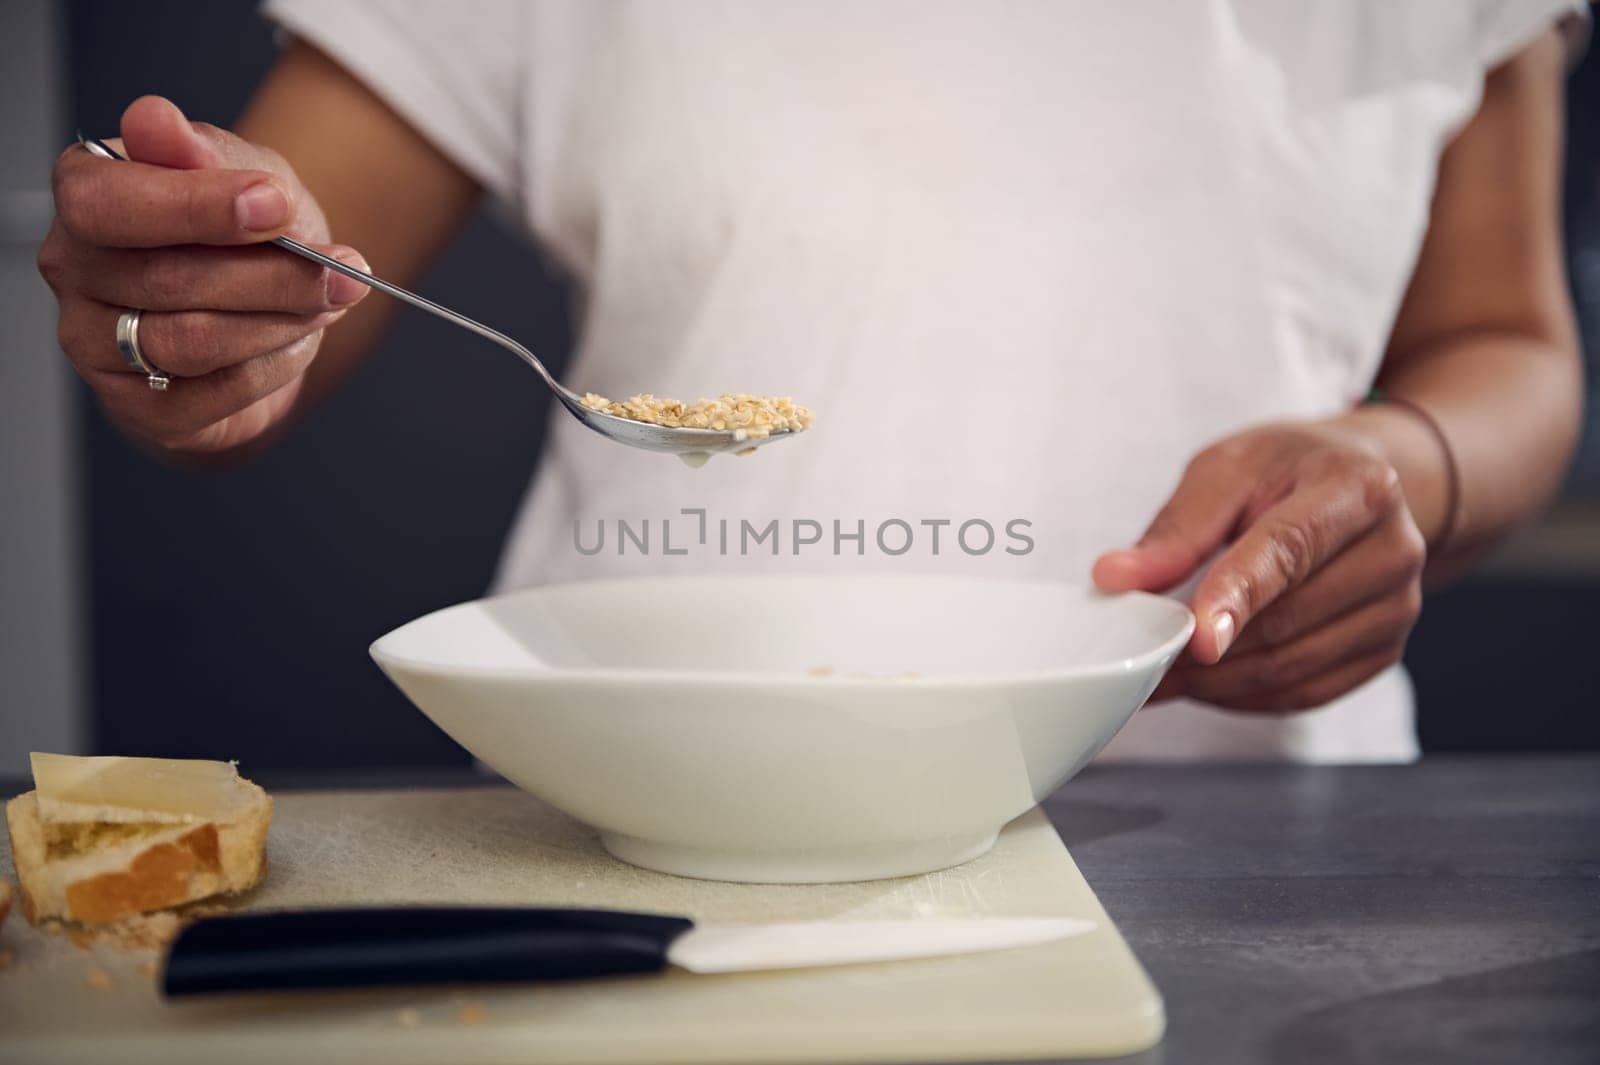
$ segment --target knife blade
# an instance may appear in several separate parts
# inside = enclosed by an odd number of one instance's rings
[[[1069,917],[929,919],[812,922],[698,927],[686,917],[622,911],[536,908],[451,907],[393,907],[264,912],[203,918],[185,927],[171,947],[163,972],[163,991],[172,998],[220,992],[472,982],[541,982],[660,971],[671,965],[701,974],[868,963],[1008,949],[1049,942],[1092,931],[1094,922]]]

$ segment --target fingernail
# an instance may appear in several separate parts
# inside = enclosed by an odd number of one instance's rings
[[[1214,617],[1211,624],[1217,651],[1217,655],[1219,659],[1224,655],[1235,637],[1236,625],[1232,612],[1224,611]]]
[[[280,188],[271,182],[263,181],[248,188],[238,195],[235,202],[237,222],[242,229],[254,232],[267,231],[279,228],[288,221],[290,207],[287,196]]]
[[[330,268],[327,272],[327,297],[331,306],[343,306],[356,302],[370,291],[368,285]],[[343,250],[332,256],[340,261],[364,272],[370,272],[368,265],[360,255],[350,250]]]

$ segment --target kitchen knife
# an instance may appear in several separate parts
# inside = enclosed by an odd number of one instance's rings
[[[671,965],[701,974],[875,962],[996,950],[1038,944],[1088,932],[1095,923],[1075,918],[988,918],[818,922],[700,927],[683,917],[605,910],[465,907],[396,907],[250,913],[201,919],[185,927],[173,944],[165,965],[163,991],[174,997],[229,991],[438,983],[550,981],[660,971]]]

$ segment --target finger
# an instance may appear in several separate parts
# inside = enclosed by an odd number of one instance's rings
[[[1183,697],[1186,693],[1182,673],[1174,669],[1166,674],[1146,701],[1146,705],[1157,703]]]
[[[153,367],[175,377],[198,377],[273,352],[320,331],[342,316],[342,310],[303,316],[265,312],[186,311],[167,313],[146,313],[141,316],[138,333],[140,351]],[[117,321],[124,309],[86,301],[74,305],[72,325],[65,327],[63,345],[75,364],[86,370],[132,373],[115,342]]]
[[[1404,647],[1396,645],[1341,664],[1290,689],[1252,696],[1235,697],[1226,702],[1213,704],[1232,710],[1256,713],[1285,713],[1316,709],[1352,691],[1401,660]]]
[[[204,122],[191,122],[175,104],[162,96],[148,95],[132,101],[121,117],[121,153],[129,159],[167,168],[185,170],[217,168],[228,169],[254,169],[283,174],[288,172],[281,156],[272,150],[245,140],[228,131]]]
[[[1339,456],[1324,474],[1301,484],[1284,499],[1265,510],[1215,562],[1197,588],[1190,605],[1198,623],[1189,650],[1202,665],[1216,662],[1248,623],[1290,589],[1295,588],[1394,510],[1399,502],[1398,478],[1387,464],[1357,456]]]
[[[192,311],[146,316],[141,322],[142,347],[149,362],[176,377],[198,378],[277,352],[316,335],[343,315],[342,310],[307,316],[301,316],[263,312],[245,313],[206,311]]]
[[[1395,511],[1373,532],[1357,541],[1299,586],[1284,595],[1253,620],[1228,649],[1228,658],[1268,647],[1282,645],[1318,629],[1353,610],[1392,594],[1394,590],[1418,580],[1427,556],[1421,535],[1407,510]]]
[[[195,378],[175,380],[165,392],[153,392],[140,374],[92,371],[84,375],[100,398],[110,417],[137,435],[165,447],[181,447],[199,433],[252,406],[298,380],[312,361],[317,347],[317,336],[309,336],[279,350]]]
[[[211,141],[199,133],[174,103],[160,96],[148,95],[134,100],[123,113],[120,124],[124,148],[122,154],[132,160],[171,169],[192,170],[221,167],[226,165]]]
[[[1106,591],[1163,591],[1183,581],[1226,540],[1235,527],[1254,486],[1242,473],[1242,467],[1215,449],[1209,449],[1191,462],[1169,501],[1161,509],[1135,547],[1102,554],[1091,571],[1096,585]]]
[[[246,140],[229,131],[203,122],[190,122],[172,102],[156,95],[137,98],[125,111],[121,120],[123,154],[132,160],[176,170],[220,169],[225,170],[260,171],[277,175],[291,192],[293,218],[287,227],[288,234],[306,242],[326,232],[316,201],[310,198],[283,157],[271,149]]]
[[[105,248],[76,244],[71,253],[76,287],[81,294],[113,306],[158,311],[210,310],[267,311],[306,315],[354,305],[371,290],[366,285],[304,259],[275,249],[206,247],[198,245],[153,249]],[[353,249],[339,245],[313,245],[317,250],[367,272],[366,260]]]
[[[1414,583],[1359,608],[1313,632],[1288,643],[1241,654],[1234,652],[1215,665],[1193,665],[1179,671],[1185,691],[1196,699],[1221,705],[1234,705],[1236,701],[1292,691],[1309,680],[1354,660],[1362,659],[1382,649],[1404,644],[1421,610],[1421,592]]]
[[[61,156],[54,171],[53,184],[57,215],[66,231],[82,242],[113,247],[156,247],[181,244],[232,245],[268,241],[289,229],[294,219],[294,201],[286,180],[261,170],[175,170],[139,162],[101,159],[75,146]]]

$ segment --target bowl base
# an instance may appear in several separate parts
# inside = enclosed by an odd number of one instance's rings
[[[747,883],[798,884],[867,881],[915,875],[948,868],[975,859],[990,851],[998,836],[997,830],[981,834],[863,849],[818,850],[779,852],[723,851],[663,844],[621,834],[601,833],[601,843],[611,855],[627,863],[655,871],[696,879]]]

